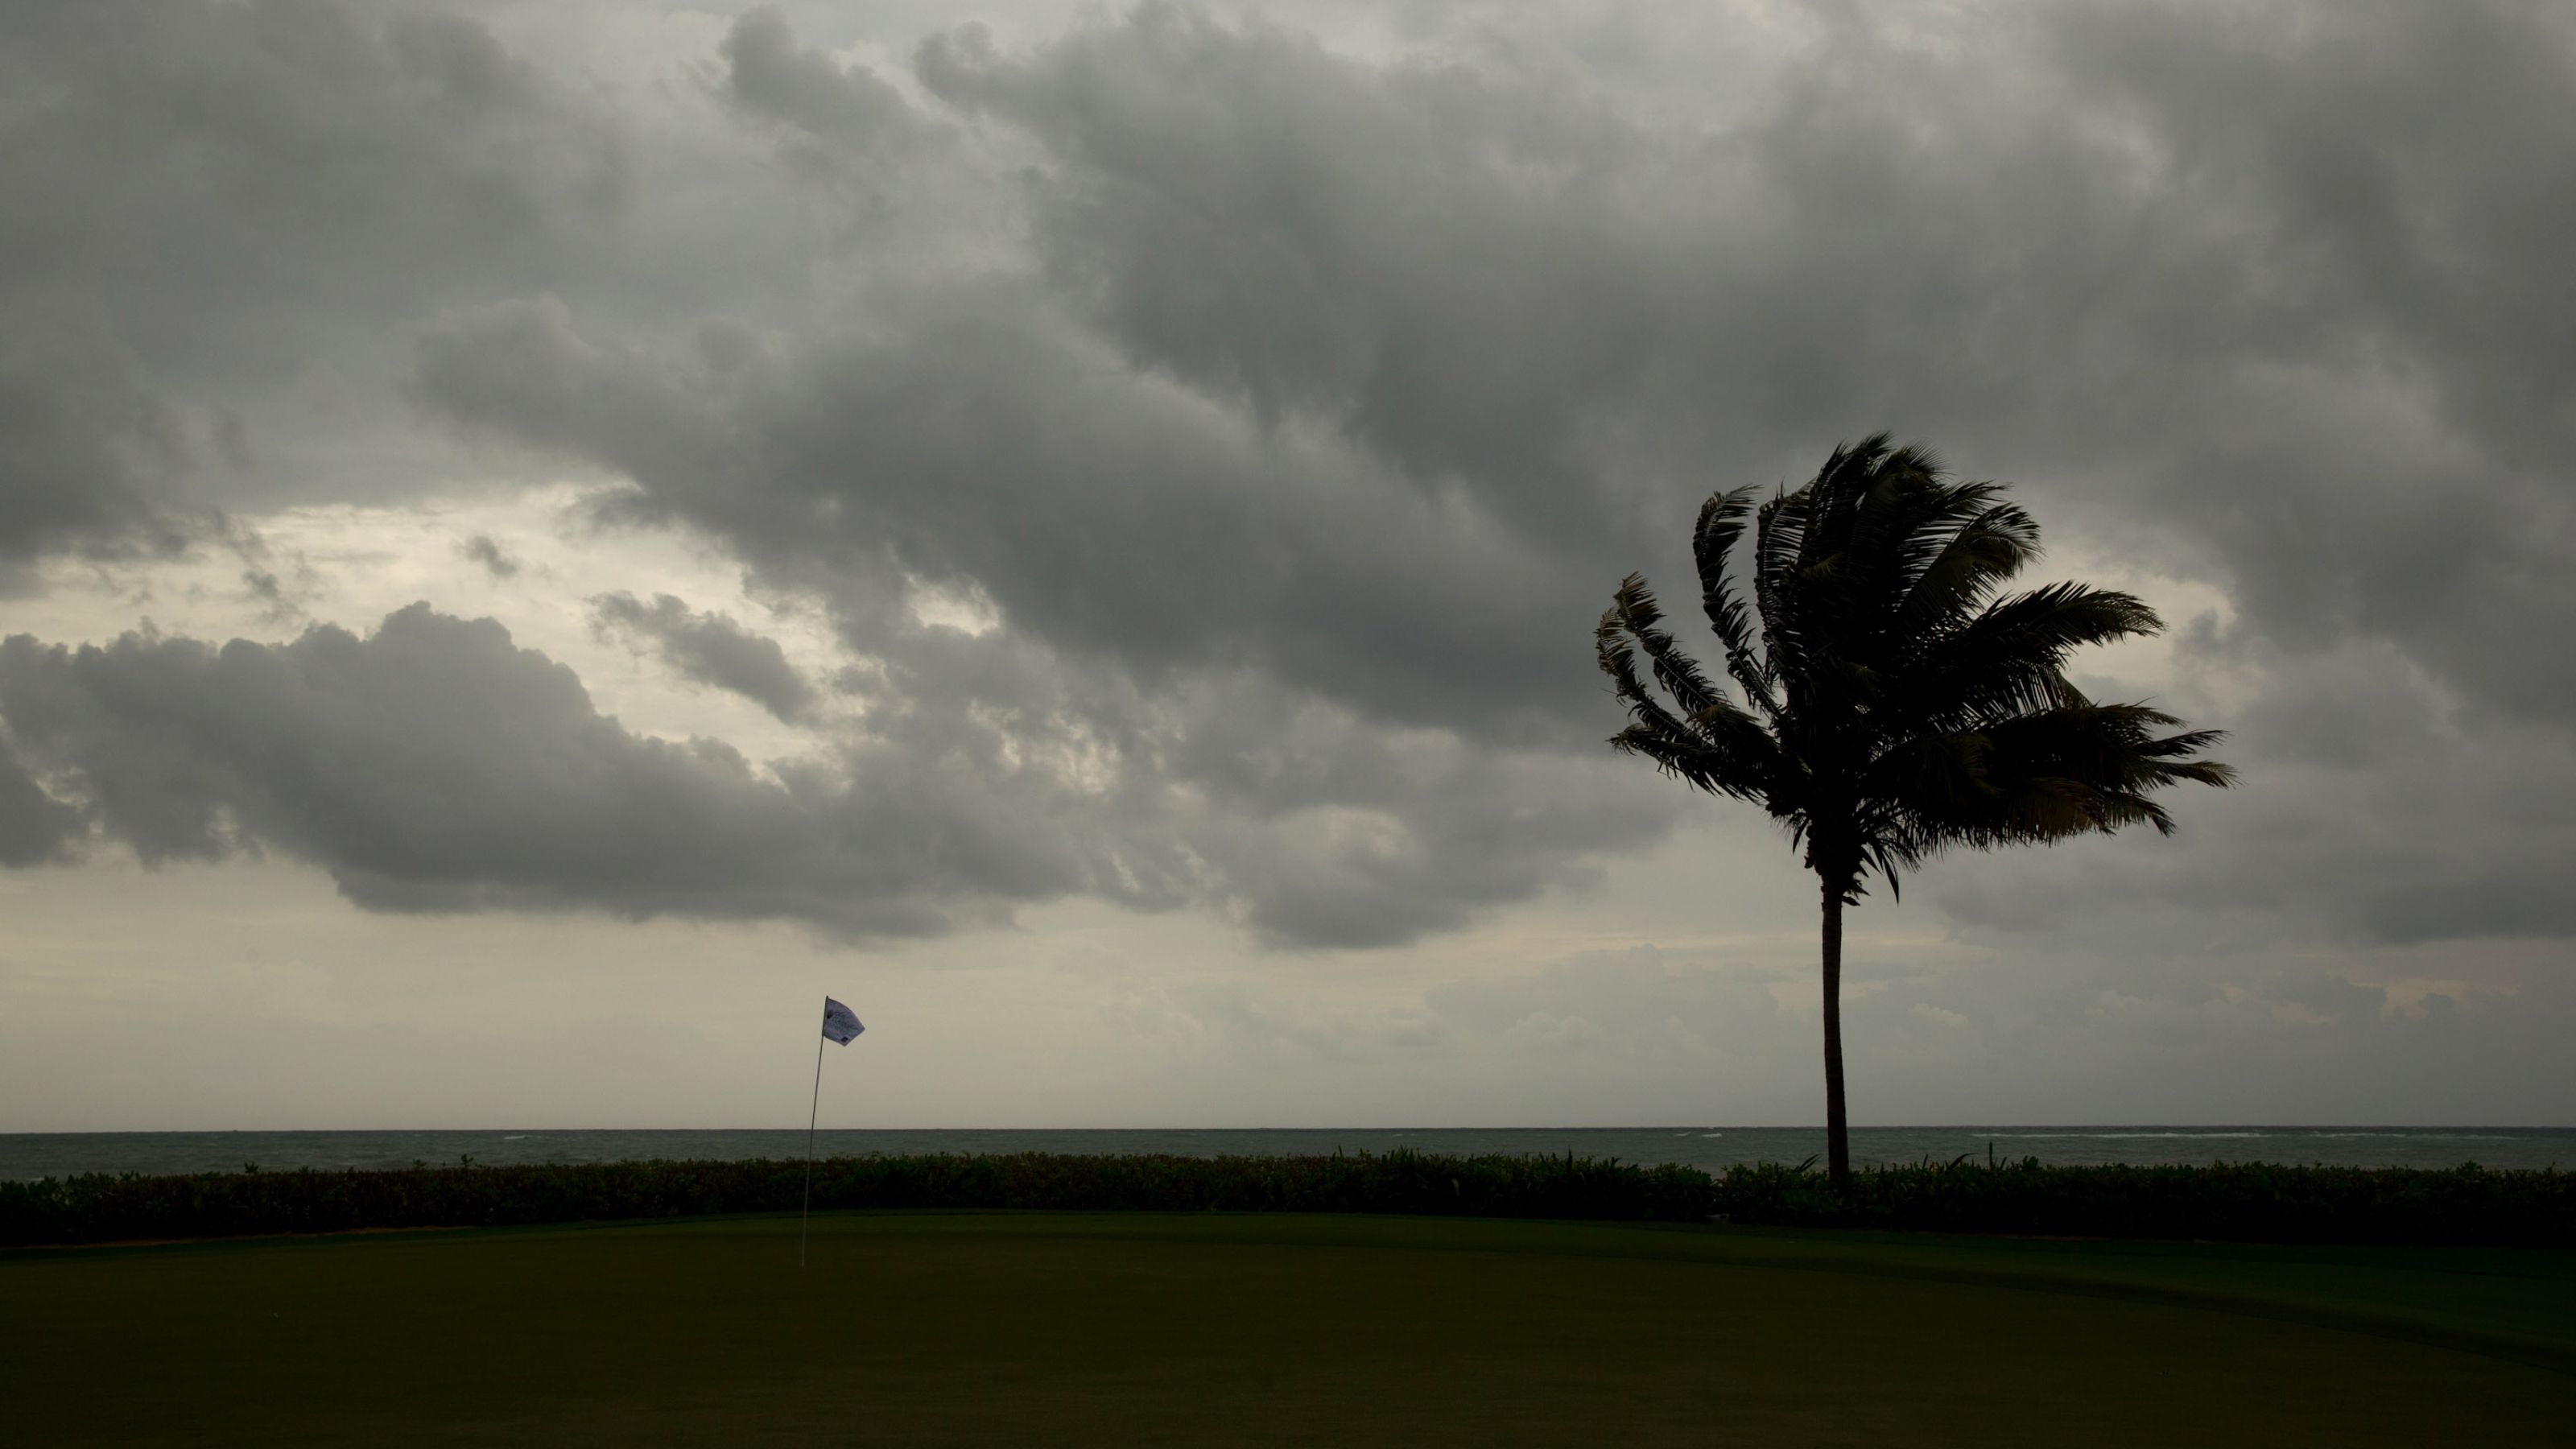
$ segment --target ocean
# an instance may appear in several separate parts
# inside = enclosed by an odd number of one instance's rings
[[[806,1151],[806,1132],[792,1129],[520,1129],[384,1131],[241,1131],[0,1134],[0,1181],[97,1172],[163,1174],[213,1171],[372,1168],[455,1164],[465,1157],[480,1165],[667,1159],[796,1158]],[[1540,1129],[1425,1128],[824,1130],[814,1137],[819,1155],[1039,1152],[1210,1156],[1352,1153],[1408,1149],[1441,1154],[1545,1154],[1685,1165],[1713,1171],[1746,1162],[1798,1162],[1825,1151],[1822,1128],[1668,1126]],[[1882,1163],[1987,1156],[2065,1164],[2203,1164],[2216,1161],[2450,1168],[2472,1161],[2491,1168],[2576,1168],[2576,1128],[2285,1126],[1964,1126],[1856,1128],[1851,1135],[1855,1161]]]

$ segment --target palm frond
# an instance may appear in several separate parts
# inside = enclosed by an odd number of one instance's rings
[[[1952,482],[1928,449],[1892,446],[1883,432],[1835,449],[1810,481],[1755,504],[1749,488],[1714,494],[1702,508],[1691,538],[1703,609],[1724,650],[1725,674],[1745,696],[1740,706],[1677,644],[1642,577],[1624,580],[1596,633],[1598,655],[1631,717],[1612,743],[1705,790],[1763,803],[1832,889],[1855,901],[1872,874],[1897,891],[1902,876],[1942,850],[2037,843],[2140,825],[2170,832],[2174,821],[2153,795],[2174,784],[2232,785],[2234,770],[2201,757],[2223,737],[2143,704],[2096,704],[2068,680],[2064,666],[2075,649],[2161,630],[2156,612],[2130,594],[2066,582],[2006,595],[2003,588],[2040,554],[2037,524],[1993,482]],[[1749,514],[1753,535],[1740,585],[1735,569]]]
[[[1685,713],[1696,716],[1724,700],[1722,695],[1694,659],[1681,651],[1668,632],[1661,628],[1663,617],[1659,604],[1641,575],[1631,574],[1615,592],[1611,613],[1617,616],[1622,631],[1646,653],[1655,678]]]
[[[1906,687],[1894,697],[1884,728],[1899,733],[1916,729],[1950,729],[1972,721],[2085,702],[2062,672],[2065,659],[2075,648],[2160,632],[2163,624],[2152,608],[2128,594],[2069,582],[2050,585],[1994,601],[1963,623],[1926,641],[1909,671]]]
[[[1761,623],[1766,665],[1785,685],[1793,681],[1804,668],[1804,630],[1795,613],[1795,601],[1790,588],[1808,527],[1813,496],[1804,491],[1793,495],[1782,490],[1756,511],[1753,580],[1754,605]]]
[[[1693,533],[1694,562],[1702,587],[1702,607],[1724,650],[1727,671],[1753,706],[1768,716],[1778,711],[1767,663],[1755,654],[1751,612],[1735,591],[1730,576],[1730,558],[1743,533],[1745,519],[1751,509],[1750,487],[1712,495],[1702,508]]]
[[[1999,586],[2039,556],[2037,524],[2019,506],[1997,500],[1997,485],[1972,483],[1955,491],[1955,507],[1976,510],[1946,529],[1927,528],[1921,538],[1926,547],[1938,543],[1914,575],[1896,610],[1905,627],[1921,631],[1984,606]]]
[[[1609,741],[1616,749],[1651,759],[1662,769],[1708,791],[1766,804],[1778,772],[1779,748],[1760,722],[1707,684],[1704,673],[1660,629],[1661,612],[1641,575],[1626,578],[1596,627],[1596,658],[1630,712],[1631,723]],[[1656,697],[1637,668],[1637,652],[1646,649],[1657,680],[1685,711],[1677,716]]]

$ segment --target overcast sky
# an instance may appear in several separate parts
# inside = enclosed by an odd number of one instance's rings
[[[1690,516],[1712,489],[1802,481],[1834,443],[1885,428],[2016,490],[2050,545],[2042,571],[2139,592],[2172,629],[2077,661],[2080,682],[2226,731],[2243,788],[2174,799],[2181,831],[1937,862],[1849,918],[1847,1035],[1855,1122],[2567,1122],[2576,1085],[2576,367],[2576,12],[2561,4],[1476,4],[1197,6],[802,4],[744,10],[554,1],[70,0],[0,6],[0,1129],[792,1125],[825,990],[870,1022],[824,1084],[838,1126],[1794,1124],[1821,1121],[1814,882],[1758,809],[1692,795],[1603,744],[1622,719],[1591,659],[1591,623],[1627,570],[1686,587]]]

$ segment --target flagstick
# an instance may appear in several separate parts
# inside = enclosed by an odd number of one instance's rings
[[[824,1038],[818,1033],[817,1060],[813,1102],[809,1112],[808,1168],[805,1178],[804,1203],[800,1216],[800,1269],[806,1264],[806,1244],[810,1222],[810,1202],[814,1152],[814,1133],[819,1111],[819,1084],[823,1053]]]

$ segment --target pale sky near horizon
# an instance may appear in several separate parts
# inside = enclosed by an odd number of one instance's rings
[[[1753,1125],[1820,1122],[1814,882],[1758,810],[1694,795],[1603,746],[1621,718],[1591,660],[1592,620],[1629,568],[1688,598],[1687,523],[1710,489],[1803,480],[1835,442],[1885,428],[2016,490],[2050,545],[2039,571],[2137,591],[2172,629],[2077,661],[2082,684],[2225,730],[2243,788],[2174,796],[2181,831],[1937,862],[1851,917],[1846,1025],[1855,1122],[2567,1123],[2576,1092],[2576,571],[2575,11],[2539,4],[923,5],[117,0],[0,13],[0,1129],[793,1125],[827,990],[870,1024],[825,1077],[827,1126]]]

